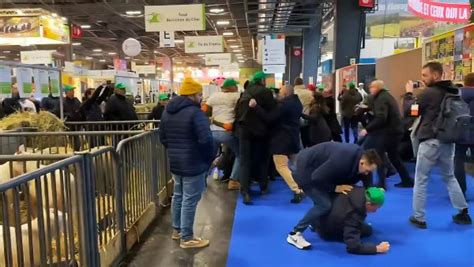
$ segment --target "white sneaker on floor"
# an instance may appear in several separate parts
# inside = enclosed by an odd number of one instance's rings
[[[291,244],[299,249],[308,249],[311,247],[311,243],[307,242],[303,236],[300,232],[297,232],[293,234],[289,234],[287,238],[287,242]]]

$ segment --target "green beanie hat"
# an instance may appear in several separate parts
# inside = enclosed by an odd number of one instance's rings
[[[122,83],[118,83],[120,84],[116,84],[115,87],[117,89],[126,89],[125,85]]]
[[[223,84],[222,87],[223,88],[237,86],[238,84],[238,82],[231,78],[227,79],[226,79]]]
[[[169,95],[167,94],[160,94],[159,96],[159,100],[162,101],[168,100],[169,99]]]
[[[383,205],[385,197],[385,191],[381,188],[373,187],[371,187],[366,190],[366,194],[368,199],[370,203],[378,205]]]
[[[255,73],[250,82],[253,84],[257,83],[259,81],[264,80],[267,76],[264,72],[258,71],[260,72]]]
[[[321,91],[323,91],[325,89],[323,84],[319,84],[318,86],[318,90]]]
[[[75,87],[70,85],[65,85],[64,87],[64,91],[71,91],[75,89]]]
[[[349,82],[347,85],[348,88],[351,89],[355,89],[356,87],[355,83],[353,82]]]

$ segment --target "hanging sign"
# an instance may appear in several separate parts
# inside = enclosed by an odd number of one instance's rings
[[[19,92],[21,97],[27,97],[31,94],[33,89],[32,86],[32,78],[33,76],[32,69],[28,68],[17,68],[16,70],[17,84]]]
[[[215,54],[206,54],[205,57],[205,64],[208,66],[223,65],[227,65],[231,64],[232,60],[232,57],[230,53],[217,53]]]
[[[174,32],[169,32],[161,31],[160,34],[160,47],[175,47],[175,41]]]
[[[192,4],[190,5],[169,5],[149,6],[145,6],[144,10],[145,26],[145,30],[148,32],[171,31],[201,31],[206,29],[205,8],[205,4]]]
[[[156,74],[156,66],[155,64],[143,65],[136,65],[133,61],[131,67],[132,71],[134,71],[138,74]]]
[[[302,55],[302,49],[300,48],[294,48],[293,51],[293,56],[297,57],[301,57]]]
[[[0,66],[0,95],[6,95],[11,96],[11,88],[12,84],[11,73],[11,68],[7,66]]]
[[[54,50],[35,50],[33,51],[21,51],[20,54],[21,59],[21,63],[26,64],[53,64],[53,60],[52,53],[56,51]]]
[[[437,21],[441,21],[459,23],[463,23],[468,21],[471,15],[471,8],[469,3],[448,3],[436,2],[432,0],[408,0],[408,9],[414,14],[419,17],[420,17]]]
[[[75,38],[81,38],[83,35],[83,31],[81,27],[76,25],[72,25],[72,37]]]
[[[285,65],[263,65],[263,72],[267,74],[285,73]]]
[[[263,60],[263,65],[286,65],[285,46],[285,39],[272,39],[271,36],[266,36],[265,39],[264,43]]]
[[[369,8],[374,8],[375,4],[375,0],[359,0],[359,5],[360,7]]]
[[[224,41],[223,36],[185,36],[184,40],[185,42],[185,53],[203,53],[207,52],[212,53],[222,53],[224,50]]]
[[[52,96],[59,96],[60,90],[60,75],[59,71],[56,71],[52,70],[48,72],[50,83],[50,87]]]
[[[128,56],[134,57],[141,53],[141,45],[139,41],[133,38],[128,38],[123,42],[122,47],[123,52]]]
[[[49,78],[48,71],[46,70],[39,69],[35,69],[34,68],[33,73],[35,88],[34,96],[39,99],[40,98],[48,96],[49,92]]]

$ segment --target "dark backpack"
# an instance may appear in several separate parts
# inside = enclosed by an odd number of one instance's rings
[[[444,143],[474,144],[474,120],[470,115],[469,105],[463,101],[460,94],[456,94],[446,93],[441,104],[440,112],[434,124],[434,130],[437,139]]]

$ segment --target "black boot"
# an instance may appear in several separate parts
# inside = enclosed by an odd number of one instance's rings
[[[290,200],[291,203],[296,204],[300,203],[303,199],[304,197],[304,193],[302,192],[298,193],[294,193],[294,195],[293,199]]]
[[[252,203],[251,197],[250,196],[248,192],[242,192],[243,202],[246,205],[251,205]]]
[[[457,214],[452,217],[454,222],[454,223],[462,225],[471,225],[472,223],[472,222],[471,218],[468,213],[468,208],[464,209]]]

